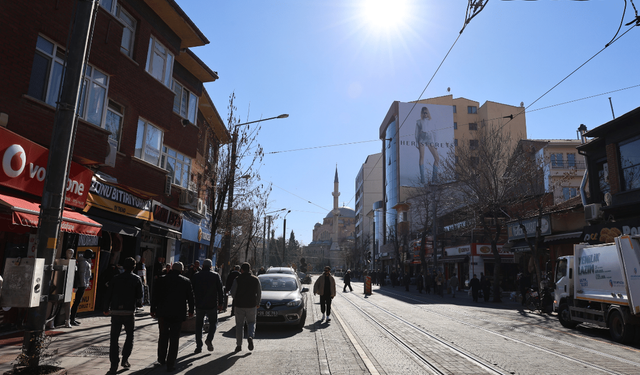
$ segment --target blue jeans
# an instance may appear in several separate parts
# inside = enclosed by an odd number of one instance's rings
[[[207,336],[206,341],[211,342],[213,339],[217,326],[218,317],[218,313],[217,308],[212,309],[196,309],[196,321],[195,332],[196,344],[197,348],[201,348],[203,346],[202,337],[202,332],[204,321],[205,316],[207,316],[209,321],[209,328]]]

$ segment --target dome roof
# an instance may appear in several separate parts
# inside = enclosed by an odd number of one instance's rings
[[[350,218],[355,218],[355,210],[346,206],[344,206],[339,208],[340,214],[340,216]],[[326,216],[325,218],[329,218],[333,217],[333,210],[331,210]]]

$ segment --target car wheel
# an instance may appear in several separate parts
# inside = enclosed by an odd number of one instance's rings
[[[306,314],[306,310],[304,310],[297,326],[297,329],[301,331],[302,331],[305,325],[306,318],[307,312]]]

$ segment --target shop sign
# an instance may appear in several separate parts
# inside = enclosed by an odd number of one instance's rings
[[[0,185],[26,192],[41,197],[44,189],[44,182],[47,175],[46,167],[48,162],[49,150],[0,126],[0,157],[2,163],[0,167]],[[66,184],[65,204],[73,207],[84,208],[88,195],[88,190],[93,174],[91,170],[75,162],[71,162]]]
[[[211,221],[211,215],[208,213],[204,219],[199,218],[194,215],[189,213],[185,213],[182,222],[182,238],[186,240],[206,245],[210,245],[211,237],[210,229]]]
[[[446,256],[471,255],[471,248],[468,244],[467,246],[451,247],[445,248],[445,252]]]
[[[90,191],[87,202],[86,212],[92,206],[121,215],[149,221],[153,221],[153,215],[151,211],[152,201],[140,198],[130,193],[115,186],[99,181],[94,177],[90,187]]]
[[[520,222],[515,222],[507,224],[508,234],[508,241],[525,238],[525,233],[521,227]],[[538,218],[534,218],[521,221],[527,231],[527,237],[534,237],[536,234],[536,230],[538,223]],[[551,233],[550,217],[546,215],[540,218],[540,228],[542,236],[550,235]]]
[[[623,235],[629,235],[634,236],[640,234],[640,222],[637,220],[627,220],[625,221],[610,222],[597,225],[585,226],[583,230],[582,241],[592,244],[614,242],[614,238]]]
[[[154,200],[153,202],[152,200],[153,222],[175,230],[180,231],[182,227],[183,216],[182,213],[163,204]]]

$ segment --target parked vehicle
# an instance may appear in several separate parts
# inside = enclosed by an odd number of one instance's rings
[[[559,257],[556,262],[554,310],[558,312],[560,324],[571,329],[581,323],[586,322],[609,328],[613,340],[623,343],[629,343],[634,339],[635,331],[640,325],[640,245],[637,237],[624,236],[615,238],[615,242],[601,245],[578,244],[574,246],[574,255]]]
[[[538,288],[534,287],[529,288],[525,296],[525,303],[524,305],[532,311],[537,311],[541,313],[551,314],[553,310],[553,288],[548,284],[552,283],[546,279],[542,281],[542,289],[539,293]]]
[[[268,273],[257,276],[260,280],[262,288],[262,296],[260,305],[257,311],[257,321],[258,325],[268,324],[289,325],[295,325],[298,329],[302,330],[304,326],[307,313],[307,309],[306,305],[308,288],[302,286],[299,279],[296,275],[280,273]]]

